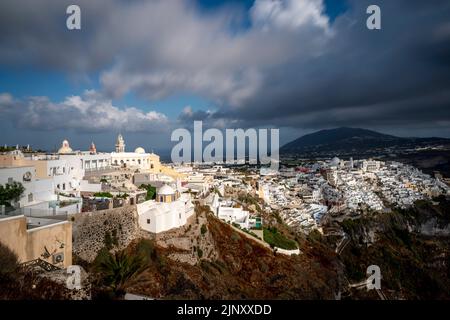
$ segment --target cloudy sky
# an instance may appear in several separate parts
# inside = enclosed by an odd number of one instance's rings
[[[112,150],[117,134],[122,131],[130,151],[139,145],[162,153],[171,149],[170,135],[173,129],[192,126],[194,120],[203,120],[206,126],[220,128],[280,128],[281,144],[316,130],[343,126],[362,127],[404,136],[450,136],[450,2],[446,0],[425,1],[421,0],[247,0],[243,1],[191,0],[85,0],[1,0],[0,6],[0,144],[28,144],[53,151],[66,137],[75,149],[87,149],[92,140],[103,151]],[[82,30],[70,31],[66,28],[66,7],[76,3],[81,7]],[[371,4],[380,5],[382,17],[382,30],[366,29],[366,9]]]

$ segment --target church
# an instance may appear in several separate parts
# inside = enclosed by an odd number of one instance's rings
[[[194,214],[194,205],[193,205],[189,194],[180,194],[179,189],[175,189],[168,185],[164,185],[157,191],[156,200],[151,200],[137,205],[137,209],[139,218],[139,226],[144,230],[155,234],[184,226],[189,218]]]
[[[135,169],[144,172],[159,173],[161,170],[160,157],[153,153],[146,153],[145,149],[141,147],[136,148],[134,152],[125,152],[125,141],[122,135],[120,133],[117,138],[115,148],[115,152],[111,152],[111,165],[114,167],[126,168]]]

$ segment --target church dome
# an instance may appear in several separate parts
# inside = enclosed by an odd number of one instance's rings
[[[63,154],[72,153],[73,151],[70,147],[70,145],[68,141],[69,140],[64,140],[61,147],[58,151],[59,154]]]
[[[141,147],[139,147],[135,149],[135,153],[141,154],[145,154],[145,149]]]
[[[333,166],[338,166],[340,162],[340,159],[337,157],[335,157],[331,160],[330,165]]]
[[[171,187],[169,185],[165,185],[161,187],[158,192],[158,195],[173,195],[175,194],[175,190]]]

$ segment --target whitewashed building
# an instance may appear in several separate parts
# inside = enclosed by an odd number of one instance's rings
[[[151,200],[137,205],[140,227],[144,230],[155,234],[184,226],[189,218],[194,214],[194,207],[191,201],[190,195],[186,194],[180,194],[179,191],[168,185],[164,185],[157,191],[156,200]]]
[[[115,152],[111,152],[111,165],[115,167],[138,169],[143,172],[152,171],[157,173],[160,169],[160,160],[159,156],[153,153],[148,153],[141,147],[136,148],[134,152],[125,152],[125,142],[121,134],[117,137]]]
[[[222,207],[222,206],[218,208],[218,218],[227,222],[233,223],[238,225],[242,228],[247,229],[249,229],[249,212],[240,208],[226,207]]]

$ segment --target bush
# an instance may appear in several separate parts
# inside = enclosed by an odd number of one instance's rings
[[[203,252],[199,247],[197,250],[198,257],[201,258],[202,258],[203,254]]]
[[[298,248],[296,242],[287,238],[282,234],[275,228],[264,228],[263,231],[264,237],[264,241],[268,243],[271,247],[277,247],[283,249],[290,250],[294,250]]]
[[[136,247],[136,251],[139,256],[141,256],[144,261],[144,262],[149,263],[155,256],[155,247],[153,241],[152,241],[148,239],[144,239],[140,240]]]
[[[0,186],[0,205],[11,206],[11,201],[15,201],[19,200],[25,190],[24,186],[19,182],[17,182],[13,181],[15,182],[5,184],[5,186],[1,185]]]
[[[117,231],[118,230],[114,229],[112,231],[112,244],[116,246],[118,246],[119,245]]]
[[[105,198],[113,198],[113,195],[111,193],[107,192],[96,192],[98,193],[94,193],[94,197]]]
[[[113,239],[110,232],[108,231],[105,232],[104,240],[104,244],[106,249],[111,250],[113,246]]]
[[[309,233],[307,237],[309,241],[313,241],[312,242],[316,241],[320,242],[322,238],[322,236],[320,232],[318,230],[314,229]]]
[[[203,235],[207,232],[207,228],[205,224],[204,223],[201,227],[201,234]]]
[[[97,255],[92,264],[95,267],[93,268],[97,268],[102,262],[106,261],[106,260],[110,254],[109,250],[105,247],[103,247],[97,254]]]
[[[19,266],[18,258],[17,255],[6,246],[1,243],[0,244],[0,278],[7,277],[8,277],[12,274],[18,270]]]
[[[146,190],[147,192],[145,200],[148,201],[148,200],[152,200],[156,199],[156,187],[149,185],[142,184],[139,188],[143,190]]]
[[[132,279],[136,277],[141,272],[144,270],[145,264],[141,257],[136,255],[128,255],[125,251],[121,251],[114,254],[107,254],[102,261],[98,264],[97,269],[102,276],[102,283],[113,291],[116,297],[122,298],[125,293],[126,288]]]
[[[240,240],[241,238],[237,232],[233,232],[231,235],[231,240],[236,242]]]

